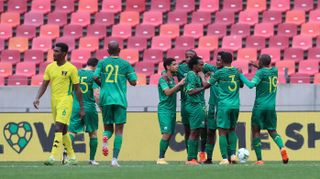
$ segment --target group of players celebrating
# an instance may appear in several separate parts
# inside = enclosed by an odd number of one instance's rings
[[[220,51],[217,57],[216,66],[205,64],[201,58],[197,56],[196,51],[189,50],[185,53],[186,59],[179,64],[172,58],[168,58],[164,59],[164,66],[165,70],[162,76],[159,80],[158,87],[160,101],[158,107],[158,118],[162,137],[160,141],[159,159],[157,160],[157,164],[168,164],[165,159],[165,153],[168,147],[170,138],[174,132],[176,120],[176,92],[181,91],[181,116],[185,131],[185,142],[188,155],[186,165],[212,164],[212,159],[215,142],[216,129],[218,130],[220,151],[222,158],[221,165],[235,164],[237,159],[236,155],[237,141],[237,136],[235,130],[238,120],[240,103],[239,90],[244,84],[250,88],[256,87],[256,97],[252,113],[251,122],[253,139],[252,143],[257,157],[257,165],[265,164],[262,159],[261,148],[260,130],[266,129],[279,148],[283,162],[288,163],[288,155],[280,135],[276,132],[277,118],[275,109],[276,101],[278,70],[271,66],[271,59],[270,55],[262,54],[257,61],[251,61],[252,65],[258,69],[253,79],[250,81],[242,74],[242,70],[232,66],[233,57],[231,53]],[[209,109],[207,112],[204,91],[210,88]],[[200,160],[197,159],[200,137],[201,139]],[[176,75],[179,81],[176,85],[173,77]]]

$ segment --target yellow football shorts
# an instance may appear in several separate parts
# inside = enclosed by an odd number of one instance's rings
[[[63,123],[64,124],[69,125],[70,119],[72,112],[73,98],[70,94],[70,96],[63,97],[59,99],[52,99],[52,111],[53,117],[55,122]]]

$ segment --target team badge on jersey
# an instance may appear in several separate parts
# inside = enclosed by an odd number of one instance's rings
[[[67,75],[67,71],[62,71],[62,75],[65,76]]]

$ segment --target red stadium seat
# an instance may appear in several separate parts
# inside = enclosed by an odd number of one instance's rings
[[[139,61],[139,51],[135,49],[124,49],[120,51],[120,57],[125,60],[127,60],[130,64],[134,64]]]
[[[119,43],[119,47],[122,49],[124,46],[124,42],[123,38],[119,37],[106,37],[104,41],[104,47],[107,48],[108,48],[108,43],[111,41],[117,41]]]
[[[287,60],[294,60],[296,62],[303,60],[304,56],[304,50],[300,49],[292,48],[288,48],[284,50],[284,59]]]
[[[164,24],[160,26],[160,36],[165,37],[174,38],[178,37],[180,32],[179,25],[177,24]]]
[[[50,24],[59,25],[60,27],[66,25],[68,22],[67,13],[63,12],[51,12],[53,13],[49,13],[48,16],[48,24]]]
[[[59,25],[53,25],[45,24],[47,25],[42,25],[40,28],[40,37],[48,38],[52,40],[55,39],[60,36],[60,32]]]
[[[219,44],[219,40],[217,36],[202,36],[204,37],[200,37],[199,41],[199,45],[198,45],[200,49],[204,49],[212,51],[218,49]]]
[[[163,22],[163,16],[162,12],[158,11],[148,11],[143,14],[143,24],[155,26],[158,26],[162,24]]]
[[[285,22],[288,23],[299,25],[302,25],[300,24],[305,23],[305,12],[301,10],[291,10],[286,12],[286,16],[284,17],[286,17]]]
[[[150,62],[137,62],[135,65],[135,69],[136,73],[144,74],[148,76],[149,76],[153,74],[154,74],[155,70],[155,68],[154,63]]]
[[[250,25],[248,24],[233,24],[231,27],[231,35],[235,35],[239,36],[244,37],[250,36]]]
[[[126,0],[126,11],[136,11],[140,13],[145,11],[146,1],[144,0]]]
[[[4,39],[0,39],[0,50],[4,50],[5,48],[5,40]]]
[[[284,12],[290,9],[290,0],[271,0],[270,5],[270,9],[268,10],[277,11]]]
[[[319,61],[317,60],[304,60],[299,62],[299,66],[298,73],[303,74],[311,75],[315,75],[315,74],[319,73]]]
[[[158,64],[157,74],[161,74],[165,69],[163,63],[164,62],[162,62]]]
[[[151,0],[151,9],[149,10],[154,11],[159,11],[163,13],[166,12],[170,11],[170,5],[171,3],[170,2],[172,1],[168,0]]]
[[[195,24],[201,24],[205,26],[209,25],[211,22],[211,14],[210,12],[196,11],[197,12],[193,12],[192,17],[192,23]]]
[[[256,60],[257,58],[257,50],[254,48],[241,48],[243,49],[239,49],[237,55],[237,59],[238,61],[243,60],[248,60],[246,61],[252,60]]]
[[[88,25],[87,30],[87,36],[98,37],[96,38],[103,39],[106,35],[107,37],[107,31],[106,26],[102,25],[94,24],[90,24],[92,25]]]
[[[199,57],[203,59],[204,61],[205,62],[209,62],[210,60],[210,50],[207,49],[197,48],[195,49],[194,49]]]
[[[184,49],[180,49],[172,48],[174,49],[169,49],[167,52],[167,58],[172,58],[176,59],[177,62],[179,62],[185,59],[185,51]]]
[[[5,85],[5,81],[4,77],[0,77],[0,86],[4,86]],[[1,6],[1,1],[0,4]],[[2,1],[2,3],[3,3],[3,2]],[[1,8],[1,7],[0,6],[0,8]],[[0,10],[0,12],[1,12],[1,11]]]
[[[82,33],[83,29],[82,26],[78,25],[67,25],[64,27],[63,34],[64,36],[68,37],[72,37],[76,39],[77,39],[81,37],[82,37]]]
[[[71,52],[71,62],[74,63],[81,63],[82,65],[86,64],[88,60],[91,56],[91,54],[90,50],[84,49],[76,49]]]
[[[177,37],[175,41],[175,48],[188,50],[189,49],[193,49],[195,46],[195,39],[193,37],[181,36],[179,37]]]
[[[147,47],[147,38],[143,37],[129,37],[128,40],[127,44],[127,48],[138,49],[136,50],[142,51],[146,49]]]
[[[43,82],[43,75],[34,75],[36,76],[32,76],[31,81],[31,86],[41,86]]]
[[[265,54],[270,55],[271,59],[271,62],[274,63],[278,61],[280,61],[281,57],[281,50],[278,48],[265,48],[261,50],[261,54]]]
[[[90,24],[91,22],[89,21],[91,21],[90,17],[90,13],[84,12],[75,12],[71,14],[71,20],[70,24],[75,25],[79,25],[83,27],[84,27]]]
[[[117,13],[122,11],[122,1],[120,0],[103,0],[102,3],[102,10],[100,11],[105,12]]]
[[[27,0],[9,0],[8,3],[8,7],[7,12],[16,12],[22,14],[26,12],[27,12]]]
[[[223,1],[223,9],[221,10],[231,11],[238,12],[242,10],[243,8],[242,9],[243,5],[243,0],[230,0],[228,1]]]
[[[20,51],[18,50],[3,50],[1,53],[0,60],[1,58],[1,62],[9,63],[14,64],[18,63],[19,61],[20,63]]]
[[[278,29],[278,35],[290,37],[292,37],[296,35],[297,35],[298,29],[297,25],[293,24],[289,24],[283,23],[285,24],[279,24]]]
[[[314,4],[314,0],[294,0],[294,9],[299,10],[309,11],[313,9],[314,7],[313,2]]]
[[[19,76],[31,77],[32,76],[36,74],[36,63],[32,62],[19,62],[21,63],[17,63],[16,70],[15,74]]]
[[[245,60],[236,60],[232,62],[232,66],[239,68],[241,68],[244,75],[245,75],[249,73],[249,61]]]
[[[274,35],[274,28],[273,24],[269,23],[259,23],[261,24],[256,24],[254,28],[254,35],[256,36],[260,36],[268,38]]]
[[[298,84],[297,83],[299,84],[306,83],[311,83],[311,80],[310,75],[306,74],[295,73],[297,74],[290,75],[290,83],[294,84]]]
[[[168,13],[168,24],[172,24],[185,25],[188,21],[188,16],[187,12],[183,11],[172,11]]]
[[[283,36],[272,36],[269,41],[269,47],[273,48],[277,48],[284,49],[289,47],[289,37]]]
[[[18,51],[23,52],[27,50],[28,48],[28,39],[23,37],[13,37],[9,39],[9,45],[8,49],[13,50],[20,50]]]
[[[153,62],[153,63],[157,64],[163,60],[163,54],[162,50],[154,49],[146,49],[145,51],[144,49],[143,61]]]
[[[247,0],[247,8],[245,9],[257,11],[261,12],[266,10],[267,6],[267,4],[266,0],[258,0],[260,1],[252,0]]]
[[[24,55],[24,61],[27,62],[32,62],[37,64],[41,64],[39,63],[44,62],[44,52],[40,50],[27,50]]]
[[[219,0],[200,0],[199,10],[197,11],[204,12],[211,12],[209,13],[215,12],[219,10]]]
[[[149,39],[153,37],[154,35],[155,37],[155,27],[152,25],[140,24],[136,26],[136,29],[135,36],[140,37],[144,37]]]
[[[292,46],[294,48],[299,48],[304,50],[308,50],[306,49],[312,48],[312,37],[305,36],[299,35],[300,36],[295,36],[293,37]]]
[[[285,73],[285,69],[288,69],[288,75],[291,75],[295,73],[295,62],[291,60],[284,60],[276,62],[276,66],[278,69],[279,76],[280,75]]]
[[[79,45],[79,49],[84,49],[88,50],[92,52],[97,50],[98,48],[99,50],[99,39],[100,38],[91,36],[88,36],[80,38]]]
[[[125,11],[120,14],[120,24],[125,25],[135,26],[140,23],[140,19],[139,12],[133,11]]]
[[[48,64],[52,63],[47,61],[46,62],[40,63],[39,70],[39,74],[43,75]]]
[[[27,12],[29,13],[25,13],[24,18],[24,24],[27,25],[32,25],[38,27],[42,25],[43,25],[44,21],[44,17],[42,13],[32,12]]]
[[[11,63],[1,62],[0,65],[0,77],[7,77],[11,75],[12,75],[13,71],[12,65]]]
[[[175,10],[180,11],[190,12],[194,11],[195,7],[195,1],[193,0],[176,0],[175,5]]]
[[[309,36],[314,38],[320,35],[320,24],[316,23],[305,23],[307,24],[302,24],[301,28],[301,32],[300,35]]]
[[[309,16],[309,23],[320,23],[320,9],[316,9],[312,11],[310,11]]]
[[[79,12],[95,13],[98,11],[98,0],[81,0],[80,2],[79,0],[78,11]]]
[[[318,73],[314,75],[314,78],[313,83],[316,84],[320,84],[320,73]]]
[[[110,12],[99,12],[95,14],[95,24],[98,25],[104,25],[105,27],[109,27],[113,25],[114,23],[114,14]]]
[[[246,48],[254,48],[261,49],[266,47],[266,39],[265,37],[257,36],[248,36],[246,40]]]
[[[154,49],[158,49],[160,50],[167,51],[169,49],[171,49],[171,39],[170,37],[156,36],[157,37],[153,37],[152,40],[152,47],[150,48]]]
[[[20,14],[17,12],[5,12],[1,14],[1,24],[11,25],[9,26],[13,27],[18,27],[16,26],[20,25]]]
[[[46,62],[53,62],[54,61],[54,57],[53,56],[54,52],[53,49],[49,49],[46,55]]]
[[[131,35],[131,27],[130,25],[126,25],[116,24],[118,25],[114,25],[112,28],[112,37],[119,37],[125,39],[129,38]]]
[[[237,23],[242,24],[254,25],[257,24],[259,21],[259,16],[258,11],[246,10],[245,11],[241,11],[239,15],[239,22]]]
[[[74,12],[74,1],[70,0],[71,1],[61,0],[55,0],[55,10],[53,11],[57,12],[68,13]]]
[[[51,10],[51,0],[33,0],[31,4],[31,12],[35,12],[45,14],[49,13]]]
[[[240,36],[225,36],[222,41],[222,48],[229,49],[235,51],[241,48],[242,48],[242,37]]]
[[[235,21],[235,16],[234,12],[230,11],[218,11],[217,13],[216,11],[215,23],[217,24],[232,25]]]
[[[282,13],[279,11],[264,11],[263,14],[263,23],[270,23],[274,25],[278,25],[278,24],[282,23]]]
[[[308,49],[308,60],[320,60],[320,48],[319,47],[316,47]]]
[[[71,36],[63,36],[61,37],[56,39],[56,43],[63,43],[67,44],[69,48],[68,50],[71,51],[75,49],[75,38]]]
[[[214,35],[219,37],[220,38],[224,37],[225,35],[226,37],[227,31],[227,25],[225,25],[217,23],[218,24],[210,24],[208,27],[207,35]]]
[[[147,79],[146,81],[147,75],[139,73],[137,73],[137,79],[138,77],[137,84],[138,86],[142,86],[147,84]]]
[[[24,86],[28,85],[28,77],[24,76],[12,75],[14,76],[9,76],[8,79],[8,86]]]
[[[192,24],[186,24],[184,27],[184,31],[183,35],[188,37],[192,37],[196,39],[197,39],[203,36],[203,33],[204,29],[202,24],[196,24],[190,23]]]
[[[0,1],[0,13],[4,12],[4,1]]]
[[[101,59],[102,59],[106,58],[110,56],[107,50],[108,49],[98,49],[96,52],[96,58]]]
[[[10,25],[4,24],[0,24],[0,38],[3,39],[7,40],[8,39],[11,37],[12,37],[12,27]]]
[[[80,69],[84,67],[86,65],[79,62],[70,62],[78,69]]]
[[[150,77],[150,81],[149,85],[158,85],[159,80],[162,75],[160,74],[152,74]]]
[[[33,38],[32,43],[32,49],[37,50],[47,51],[52,48],[52,43],[51,39],[50,39],[46,37],[35,37],[37,38]]]

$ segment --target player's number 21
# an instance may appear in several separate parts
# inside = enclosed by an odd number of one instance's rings
[[[106,80],[106,83],[117,83],[118,76],[119,66],[117,65],[114,66],[110,64],[109,63],[106,67],[106,73],[108,73]],[[114,79],[113,80],[109,78],[111,78],[111,76],[114,76]]]

